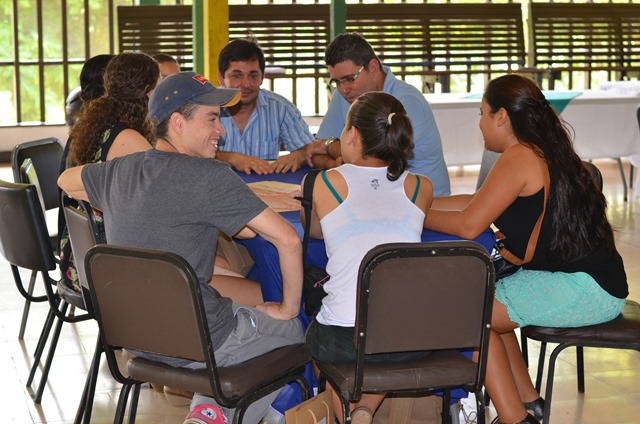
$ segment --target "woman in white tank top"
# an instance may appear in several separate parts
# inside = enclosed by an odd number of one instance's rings
[[[318,314],[307,332],[307,345],[313,357],[324,362],[336,363],[355,362],[355,350],[353,336],[356,308],[357,273],[361,260],[370,249],[382,243],[397,242],[419,242],[425,217],[432,198],[433,186],[426,177],[407,172],[407,161],[413,154],[413,128],[404,108],[396,98],[383,92],[369,92],[359,97],[352,105],[340,141],[344,165],[321,173],[314,183],[310,237],[324,238],[328,258],[327,271],[331,278],[324,286],[327,295]],[[353,424],[369,423],[385,395],[364,393],[359,402],[350,404]],[[389,355],[369,355],[366,360],[372,362],[386,362],[405,358],[416,353],[400,353]],[[334,404],[339,405],[339,397],[334,394]]]

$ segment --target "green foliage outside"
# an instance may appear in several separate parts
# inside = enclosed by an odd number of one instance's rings
[[[68,63],[66,67],[68,74],[67,92],[79,85],[79,75],[82,65],[87,58],[96,55],[110,52],[109,39],[109,21],[108,0],[89,0],[89,11],[84,10],[84,0],[66,0],[66,7],[63,11],[61,0],[50,0],[42,1],[42,66],[38,65],[39,55],[39,44],[36,0],[1,0],[0,6],[0,125],[10,125],[18,121],[15,90],[20,90],[20,122],[42,122],[41,109],[44,108],[44,122],[49,123],[64,123],[65,92],[63,54],[66,49]],[[17,39],[17,55],[14,47],[13,24],[16,18],[13,14],[13,2],[17,3],[18,24]],[[67,48],[63,47],[63,12],[67,20]],[[88,53],[85,41],[85,18],[89,16],[88,26],[89,36]],[[15,57],[20,68],[18,88],[13,63]],[[133,0],[115,0],[115,5],[131,5]],[[44,85],[44,106],[41,105],[40,92],[41,80]]]

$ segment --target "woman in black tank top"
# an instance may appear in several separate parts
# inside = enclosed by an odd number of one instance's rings
[[[485,385],[498,412],[496,422],[539,423],[544,409],[544,402],[534,388],[525,365],[514,330],[520,326],[535,325],[558,327],[578,327],[612,320],[621,312],[628,290],[623,262],[615,247],[612,228],[606,217],[606,200],[574,150],[569,130],[534,82],[520,75],[508,74],[490,82],[482,99],[480,125],[487,150],[502,153],[476,194],[435,198],[424,227],[472,239],[492,223],[505,234],[509,251],[525,262],[517,272],[496,282],[496,295],[493,306],[492,323]],[[537,237],[536,243],[529,242],[533,235]]]

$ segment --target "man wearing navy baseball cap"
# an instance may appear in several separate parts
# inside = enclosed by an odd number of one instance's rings
[[[149,100],[149,117],[156,130],[157,141],[155,149],[118,158],[104,163],[90,164],[66,170],[58,180],[60,187],[72,197],[89,201],[93,206],[103,211],[107,240],[111,244],[168,251],[181,255],[194,269],[199,279],[217,364],[222,367],[240,363],[285,345],[303,342],[303,333],[300,321],[296,319],[300,306],[302,279],[301,246],[300,239],[294,229],[255,195],[227,164],[215,160],[218,141],[225,132],[219,121],[220,107],[236,104],[240,98],[239,90],[217,88],[202,76],[191,72],[181,72],[167,77],[156,87]],[[283,302],[257,305],[240,305],[210,286],[219,231],[229,234],[259,234],[274,244],[279,253],[283,282]],[[245,416],[246,422],[258,422],[278,392],[254,403]],[[162,361],[172,366],[198,368],[206,365],[176,358],[160,357],[135,351],[139,355]],[[186,422],[204,422],[201,405],[194,408]],[[194,404],[213,403],[212,399],[197,395]],[[208,410],[218,406],[207,405]]]

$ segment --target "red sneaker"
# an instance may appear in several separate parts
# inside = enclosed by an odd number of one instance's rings
[[[228,424],[227,418],[220,407],[208,404],[202,404],[195,407],[194,409],[190,411],[183,424]]]

